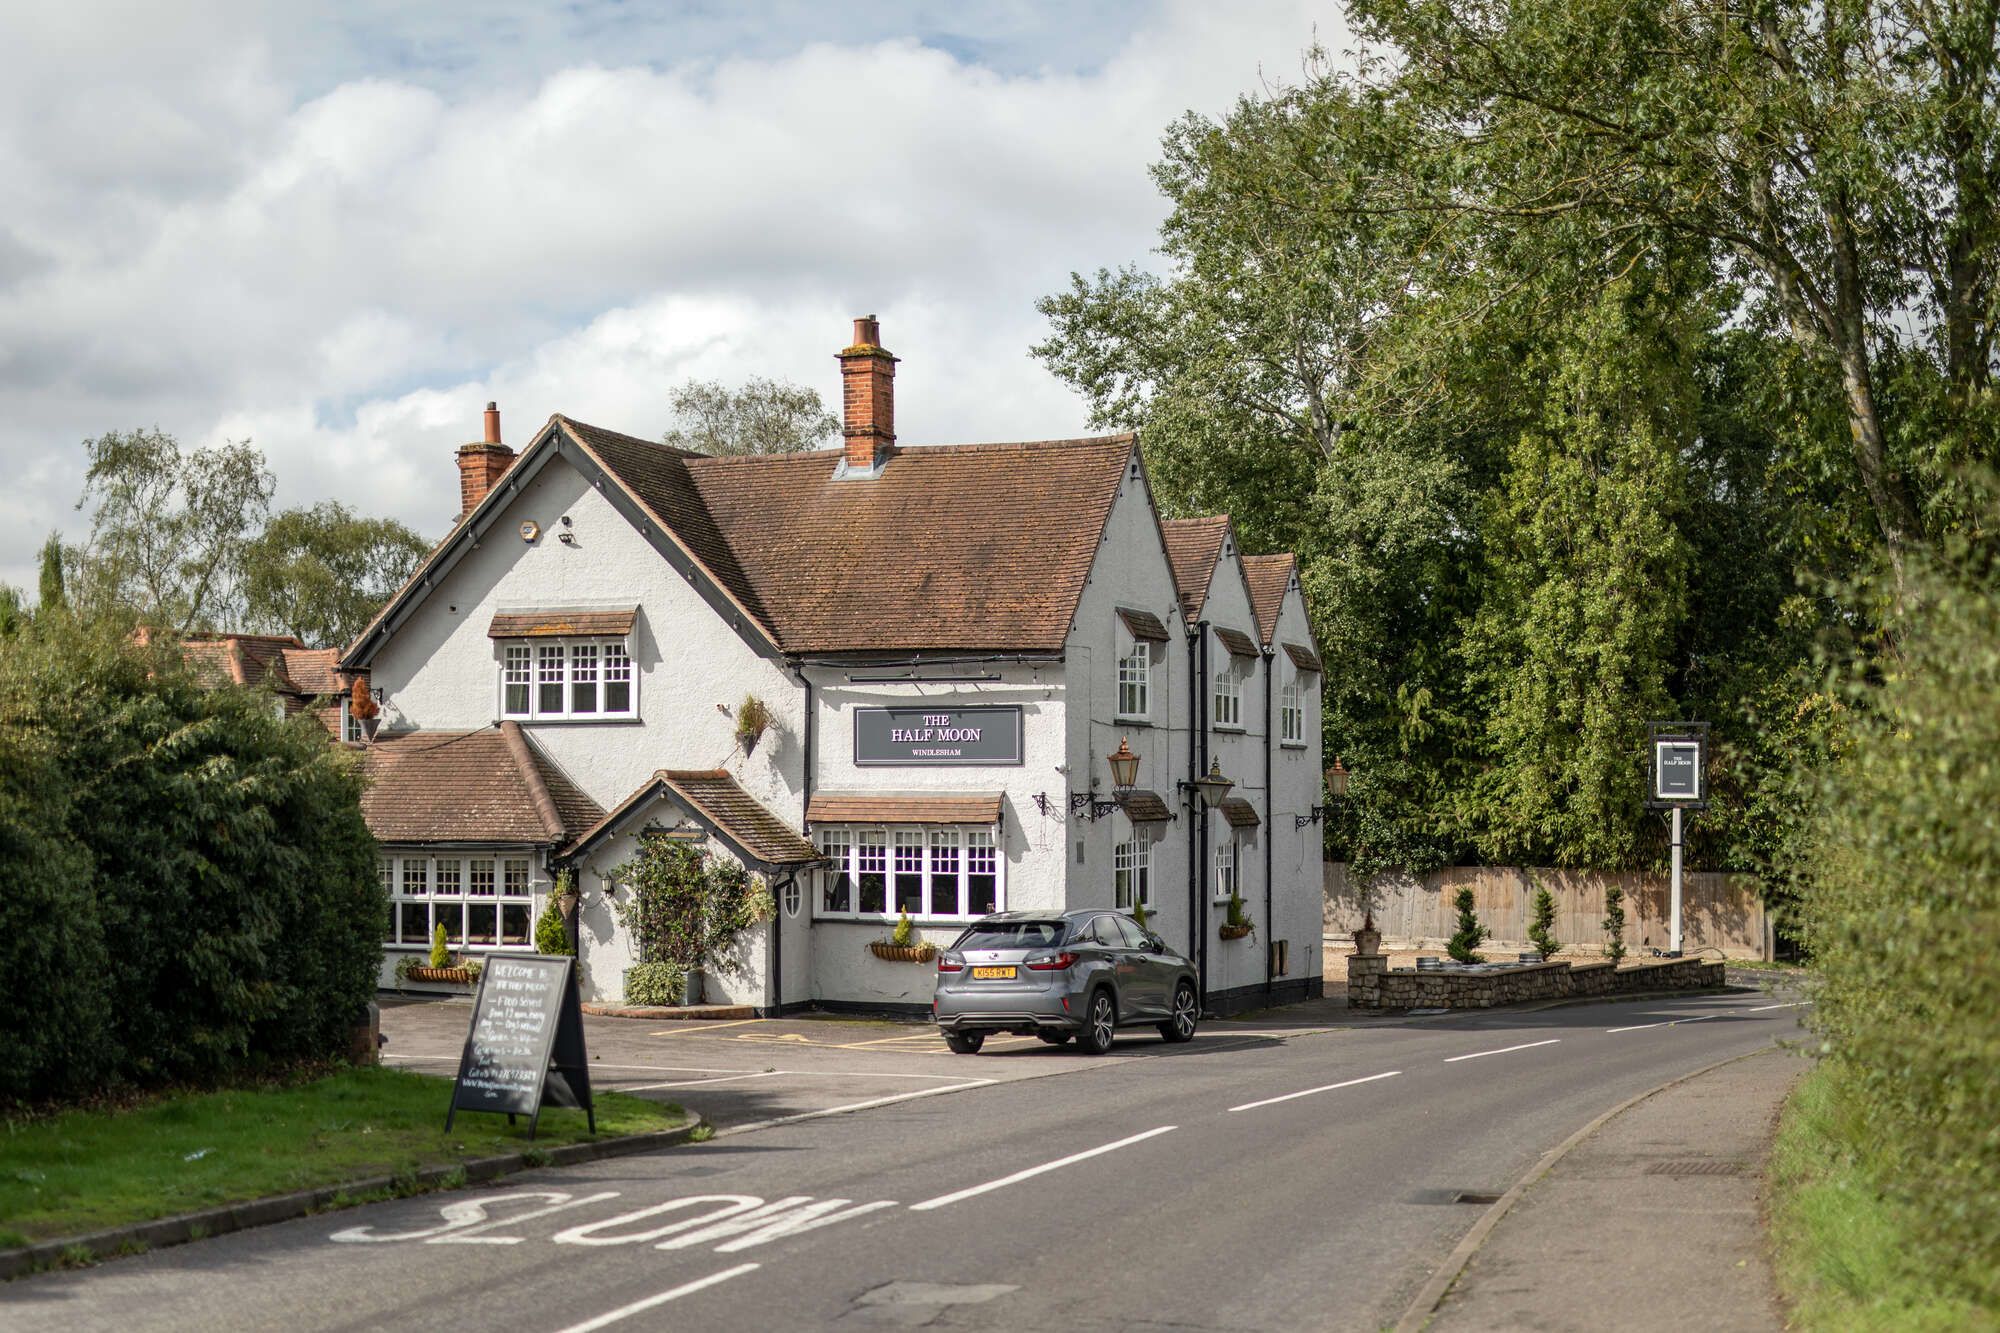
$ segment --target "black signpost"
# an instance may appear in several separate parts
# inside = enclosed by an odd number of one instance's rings
[[[1707,807],[1706,766],[1709,727],[1705,722],[1650,722],[1651,773],[1646,805],[1650,808],[1664,808],[1670,811],[1670,862],[1671,866],[1669,956],[1678,957],[1682,955],[1683,812]]]
[[[448,1132],[458,1110],[505,1113],[511,1125],[517,1113],[530,1116],[529,1136],[532,1141],[544,1102],[584,1109],[591,1134],[595,1128],[580,1005],[572,958],[540,955],[491,955],[481,975],[471,1024],[464,1046],[445,1125]]]

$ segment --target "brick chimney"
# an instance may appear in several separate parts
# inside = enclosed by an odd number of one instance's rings
[[[846,468],[849,473],[874,473],[895,449],[893,386],[896,358],[880,345],[879,323],[873,314],[854,320],[853,344],[837,354],[843,379],[843,406]]]
[[[484,440],[464,445],[456,451],[461,483],[461,521],[501,478],[514,461],[515,451],[501,443],[500,415],[496,403],[489,402],[484,413]]]

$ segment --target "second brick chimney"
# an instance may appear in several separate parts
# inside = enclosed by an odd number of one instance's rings
[[[461,520],[469,513],[503,476],[514,460],[514,451],[501,442],[500,414],[496,403],[488,402],[484,416],[484,437],[482,441],[461,446],[456,453],[461,483]]]
[[[838,353],[843,382],[844,454],[845,470],[849,475],[877,473],[895,447],[893,383],[897,359],[880,345],[879,324],[874,314],[854,319],[853,344]]]

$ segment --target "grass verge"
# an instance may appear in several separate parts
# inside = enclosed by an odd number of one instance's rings
[[[442,1129],[451,1085],[445,1080],[390,1068],[348,1069],[299,1083],[165,1096],[138,1106],[108,1111],[72,1111],[45,1118],[0,1123],[0,1248],[379,1175],[403,1177],[423,1168],[530,1149],[525,1118],[510,1127],[504,1116],[461,1113],[448,1136]],[[675,1128],[686,1119],[681,1109],[614,1093],[596,1094],[599,1138]],[[534,1147],[545,1148],[589,1138],[584,1113],[564,1107],[543,1110]]]
[[[1933,1256],[1912,1252],[1909,1224],[1897,1202],[1882,1195],[1849,1145],[1871,1141],[1865,1127],[1848,1123],[1838,1084],[1840,1068],[1831,1060],[1822,1062],[1801,1081],[1784,1108],[1770,1163],[1772,1227],[1778,1277],[1796,1328],[1914,1333],[2000,1329],[2000,1311],[1984,1310],[1939,1289]]]

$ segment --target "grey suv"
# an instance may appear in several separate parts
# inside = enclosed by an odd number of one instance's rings
[[[1153,1025],[1168,1042],[1187,1042],[1194,1036],[1199,1013],[1198,979],[1191,963],[1133,920],[1115,910],[1085,909],[1060,914],[1005,912],[981,918],[938,956],[933,1014],[952,1052],[976,1054],[988,1034],[999,1032],[1030,1034],[1057,1046],[1074,1038],[1083,1050],[1096,1055],[1109,1049],[1116,1028]]]

